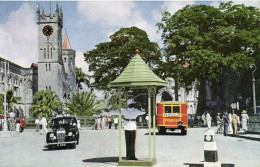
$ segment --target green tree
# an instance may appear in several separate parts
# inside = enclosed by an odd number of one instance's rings
[[[203,85],[206,79],[210,79],[221,80],[224,73],[237,72],[244,70],[248,70],[250,64],[259,64],[260,28],[260,13],[258,9],[253,7],[247,7],[243,5],[232,5],[232,1],[227,3],[223,3],[217,8],[210,6],[203,5],[191,6],[187,6],[172,15],[168,12],[163,13],[161,23],[156,24],[162,32],[162,38],[164,42],[164,55],[160,65],[160,73],[163,78],[168,77],[172,77],[182,86],[188,89],[194,82],[197,83],[198,88]],[[189,66],[184,66],[185,62],[189,64]]]
[[[260,17],[258,9],[251,7],[246,7],[243,5],[238,5],[232,6],[231,2],[221,4],[219,8],[215,8],[212,6],[201,5],[195,6],[187,6],[172,15],[168,12],[163,12],[162,22],[157,24],[159,30],[162,30],[162,38],[164,41],[165,46],[164,50],[165,52],[164,57],[166,61],[161,62],[164,68],[161,69],[165,76],[180,76],[179,81],[183,86],[188,86],[195,81],[202,81],[205,79],[219,79],[224,70],[228,69],[238,71],[236,70],[246,69],[255,61],[257,49],[259,48],[259,17]],[[190,63],[188,68],[183,66],[186,62]]]
[[[7,109],[10,109],[13,105],[18,103],[21,99],[21,97],[15,96],[14,97],[13,90],[7,90],[6,95]]]
[[[94,72],[93,79],[94,77],[94,83],[93,81],[92,86],[98,89],[106,89],[108,83],[112,81],[118,76],[122,73],[123,69],[127,66],[131,59],[134,55],[136,49],[139,49],[141,55],[145,62],[149,64],[152,69],[157,68],[157,61],[159,61],[160,51],[158,44],[150,41],[146,32],[136,27],[132,27],[130,28],[122,28],[109,37],[111,41],[98,44],[95,49],[89,51],[84,54],[86,62],[90,64],[89,70]]]
[[[44,116],[49,117],[53,116],[53,113],[61,111],[62,107],[62,103],[63,104],[60,100],[58,96],[54,91],[48,90],[42,90],[39,92],[35,93],[34,97],[33,95],[34,102],[30,107],[30,111],[32,112],[34,116],[39,116],[46,115]]]
[[[82,88],[82,83],[86,84],[87,86],[91,86],[90,85],[89,79],[91,76],[84,73],[81,68],[77,68],[76,66],[76,81],[77,89],[78,91],[84,88]]]
[[[102,100],[97,100],[96,95],[92,93],[92,91],[88,92],[74,92],[71,100],[67,102],[66,103],[66,107],[68,108],[66,111],[67,113],[79,116],[91,116],[101,110],[101,106],[104,104]]]

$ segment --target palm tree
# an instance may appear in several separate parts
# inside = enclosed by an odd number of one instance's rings
[[[97,100],[96,95],[92,93],[92,91],[88,92],[74,92],[71,100],[65,103],[68,109],[69,110],[66,110],[67,113],[72,114],[78,116],[91,116],[101,110],[101,106],[104,104],[102,100]]]
[[[30,107],[30,111],[31,110],[34,116],[40,116],[44,115],[48,117],[53,116],[54,112],[59,112],[62,108],[62,103],[58,97],[58,96],[54,91],[48,90],[41,90],[41,91],[36,93],[33,98],[34,98],[34,105],[33,103]]]
[[[83,83],[87,85],[88,86],[90,86],[90,84],[89,80],[88,80],[91,76],[84,73],[81,68],[76,68],[76,79],[77,89],[78,91],[82,89],[83,89],[81,83]]]
[[[7,106],[8,109],[10,109],[13,105],[18,103],[21,99],[21,97],[15,96],[14,97],[13,90],[7,90],[6,95],[6,101],[8,105]]]

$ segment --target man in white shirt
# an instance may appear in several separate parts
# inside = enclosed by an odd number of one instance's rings
[[[137,116],[145,114],[147,112],[139,110],[133,107],[135,103],[132,98],[127,101],[128,107],[129,108],[122,110],[122,115],[124,115],[124,127],[125,131],[126,147],[126,160],[137,160],[137,158],[135,156],[135,148],[136,130],[136,120]]]
[[[116,117],[112,120],[114,120],[115,128],[116,129],[117,129],[118,121],[118,117]]]
[[[47,121],[44,115],[43,116],[40,122],[41,126],[42,124],[41,135],[43,133],[43,129],[47,134],[48,131],[46,127],[47,125]]]

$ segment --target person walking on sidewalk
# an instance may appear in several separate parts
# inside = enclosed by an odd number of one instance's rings
[[[217,118],[216,116],[217,122],[217,132],[215,133],[221,133],[222,131],[222,120],[220,116],[220,113],[217,113]]]
[[[116,129],[117,129],[118,121],[118,117],[116,117],[112,120],[114,120],[115,128]]]
[[[208,129],[211,129],[211,121],[212,119],[208,111],[206,111],[206,120]]]
[[[47,121],[45,117],[45,116],[44,114],[40,122],[40,123],[42,126],[41,131],[41,133],[42,135],[44,130],[46,134],[48,131],[46,127],[47,125]]]
[[[108,121],[109,129],[111,129],[112,123],[112,119],[110,115],[108,118]]]
[[[235,110],[232,110],[232,125],[233,131],[233,135],[236,135],[237,133],[237,129],[238,117],[235,113]]]
[[[227,136],[228,132],[229,122],[230,122],[228,117],[228,113],[226,111],[223,116],[224,128],[224,136]]]
[[[241,114],[241,118],[242,128],[245,133],[247,132],[248,127],[247,126],[249,123],[249,118],[247,113],[244,109]]]

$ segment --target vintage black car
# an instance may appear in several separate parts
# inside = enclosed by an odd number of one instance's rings
[[[72,116],[59,116],[52,119],[51,126],[52,131],[47,133],[46,136],[46,142],[48,146],[48,149],[54,149],[57,147],[64,146],[68,146],[73,149],[77,148],[76,147],[76,144],[79,144],[79,131],[77,125],[77,121],[76,117]]]

